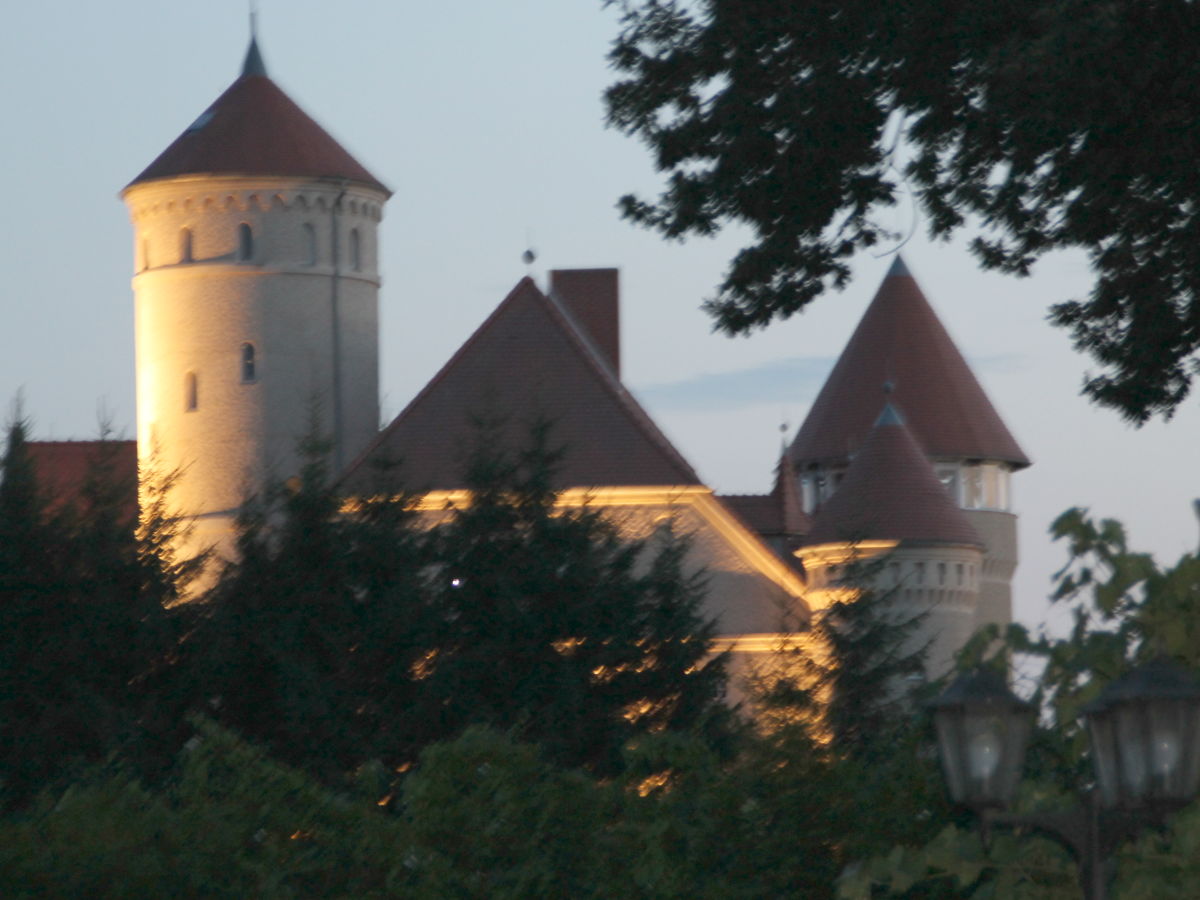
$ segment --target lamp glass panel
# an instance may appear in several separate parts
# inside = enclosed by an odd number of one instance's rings
[[[1187,700],[1185,704],[1185,740],[1183,744],[1183,756],[1181,785],[1185,798],[1189,799],[1195,795],[1200,785],[1200,700]]]
[[[1115,744],[1115,730],[1111,714],[1108,710],[1091,712],[1087,718],[1090,734],[1092,759],[1104,806],[1113,807],[1118,805],[1120,795],[1117,768],[1117,758],[1118,754]]]
[[[1118,754],[1118,774],[1122,799],[1136,803],[1138,798],[1146,797],[1149,789],[1149,723],[1139,707],[1128,703],[1114,704],[1111,712],[1115,727],[1115,737]]]
[[[967,803],[966,768],[963,749],[966,745],[966,739],[963,733],[963,712],[959,709],[938,710],[934,717],[938,736],[939,754],[951,799],[956,803]]]

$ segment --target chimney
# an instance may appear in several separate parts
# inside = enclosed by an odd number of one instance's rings
[[[566,310],[598,353],[610,365],[618,380],[620,375],[619,303],[618,270],[614,268],[552,270],[549,274],[551,294]]]

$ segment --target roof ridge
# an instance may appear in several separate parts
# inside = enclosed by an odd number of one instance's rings
[[[620,402],[632,416],[647,437],[669,456],[674,457],[674,462],[685,470],[694,484],[702,483],[694,469],[665,435],[625,385],[616,375],[611,365],[587,337],[580,326],[566,313],[561,304],[553,300],[534,285],[535,290],[554,314],[558,315],[567,335],[583,352],[585,357],[601,377],[616,394]]]
[[[473,345],[477,343],[487,328],[528,284],[536,290],[536,286],[529,275],[522,277],[503,299],[439,369],[435,374],[388,424],[381,429],[377,435],[364,449],[338,476],[336,483],[341,484],[351,477],[374,452],[385,443],[388,436],[398,428],[405,416],[423,400],[438,384],[446,379],[458,361],[465,356]]]

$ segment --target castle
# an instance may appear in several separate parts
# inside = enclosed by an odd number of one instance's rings
[[[406,486],[423,492],[430,517],[466,499],[461,472],[463,453],[481,416],[500,423],[500,442],[519,442],[534,419],[552,423],[552,440],[566,451],[555,484],[562,504],[587,504],[615,518],[630,537],[646,536],[669,520],[692,536],[692,564],[709,572],[709,608],[725,646],[744,662],[777,646],[783,618],[801,623],[834,592],[841,567],[852,557],[888,553],[884,574],[902,604],[925,614],[924,637],[932,641],[929,669],[939,673],[975,626],[1011,619],[1011,575],[1016,564],[1015,517],[1009,509],[1008,478],[1028,463],[901,261],[896,261],[793,442],[783,452],[769,494],[720,497],[708,488],[620,382],[619,277],[614,269],[553,270],[544,288],[524,278],[444,367],[392,422],[379,431],[378,229],[390,191],[274,84],[253,38],[239,78],[121,192],[134,227],[138,463],[183,471],[172,502],[197,517],[192,544],[229,551],[234,518],[245,495],[271,478],[286,479],[298,469],[296,445],[316,407],[332,440],[332,464],[348,497],[376,491],[376,460],[400,460]],[[87,451],[81,442],[74,449],[44,443],[33,448],[50,480],[70,481],[66,473]]]

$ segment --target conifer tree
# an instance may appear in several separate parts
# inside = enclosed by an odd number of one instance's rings
[[[431,586],[442,630],[423,672],[420,715],[439,724],[446,737],[472,722],[512,730],[524,739],[539,742],[556,762],[610,772],[619,766],[621,748],[632,736],[662,729],[689,729],[724,721],[724,657],[708,658],[714,625],[700,615],[704,579],[685,572],[686,540],[665,530],[648,541],[630,541],[596,509],[557,507],[552,475],[561,452],[550,449],[548,425],[534,426],[527,448],[518,453],[504,452],[484,428],[466,472],[471,504],[457,508],[432,534],[438,573]]]
[[[301,442],[302,472],[288,483],[272,485],[245,504],[240,516],[237,555],[197,610],[198,623],[185,645],[192,696],[222,722],[267,745],[283,759],[326,777],[343,772],[373,757],[393,755],[400,742],[393,732],[404,722],[412,641],[420,633],[418,592],[413,588],[421,576],[403,500],[382,499],[365,503],[357,512],[345,513],[331,486],[327,467],[328,443],[321,435],[315,414],[307,437]]]
[[[0,774],[10,799],[19,803],[75,759],[95,759],[140,737],[150,724],[147,717],[160,706],[162,681],[149,673],[162,671],[176,641],[161,591],[152,591],[136,533],[136,487],[130,474],[118,472],[119,444],[102,428],[101,439],[89,448],[90,465],[78,495],[58,498],[51,508],[42,495],[26,438],[28,425],[19,417],[10,425],[0,486]]]

